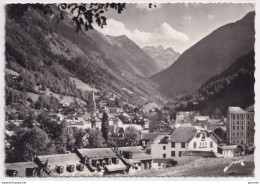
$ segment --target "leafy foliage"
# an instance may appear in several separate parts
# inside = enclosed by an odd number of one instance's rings
[[[103,137],[101,132],[97,130],[92,130],[90,131],[89,132],[89,143],[88,147],[91,148],[98,148],[107,147],[105,139]]]
[[[105,140],[108,141],[108,138],[109,134],[108,136],[109,130],[109,118],[107,113],[105,111],[103,114],[101,128],[102,135]]]
[[[35,127],[36,128],[28,129],[21,129],[21,130],[17,132],[17,136],[14,139],[11,144],[13,148],[12,152],[6,157],[7,161],[18,162],[24,161],[28,161],[32,159],[33,155],[38,154],[50,154],[54,152],[54,148],[51,144],[51,142],[47,135],[42,129]]]
[[[52,10],[53,6],[49,4],[42,4],[36,3],[38,4],[11,4],[7,6],[8,10],[8,16],[12,19],[16,20],[16,21],[20,19],[28,9],[32,8],[33,9],[37,9],[43,12],[45,15],[56,16],[57,18],[57,22],[58,24],[60,20],[64,20],[64,11],[68,11],[73,15],[72,20],[75,25],[75,29],[77,33],[81,30],[83,25],[85,29],[87,31],[90,29],[94,29],[92,25],[95,21],[102,29],[106,24],[106,18],[103,14],[107,11],[111,9],[112,9],[116,10],[119,14],[126,8],[126,4],[124,3],[92,3],[88,4],[82,3],[78,4],[76,3],[68,4],[64,3],[58,4],[58,6],[62,11],[59,12],[55,15],[55,11]]]
[[[139,144],[140,136],[140,132],[136,129],[133,127],[127,127],[125,131],[125,141],[126,145],[131,146],[137,146]]]

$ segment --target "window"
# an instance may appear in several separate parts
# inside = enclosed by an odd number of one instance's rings
[[[248,136],[249,138],[250,134],[248,131]]]
[[[233,137],[235,137],[235,132],[233,132]]]
[[[233,119],[235,119],[235,114],[233,114]]]
[[[182,153],[182,151],[179,151],[179,157],[181,157]]]
[[[181,148],[185,148],[185,143],[183,141],[181,144]]]
[[[239,125],[239,123],[241,122],[237,121],[237,125]]]
[[[237,132],[237,136],[239,137],[239,132]]]
[[[250,115],[248,113],[247,115],[247,119],[250,119]]]
[[[241,126],[241,129],[244,130],[244,126]]]
[[[163,158],[166,158],[166,154],[163,154]]]
[[[235,140],[233,140],[233,144],[235,144]]]
[[[196,147],[196,142],[193,143],[193,148],[196,149],[197,145]]]
[[[237,130],[239,130],[239,126],[237,126]]]
[[[237,119],[239,119],[239,114],[237,114]]]
[[[243,121],[244,117],[244,114],[241,114],[241,118]]]
[[[163,146],[163,150],[167,149],[166,148],[166,146]]]
[[[238,145],[239,144],[239,140],[237,140]]]
[[[175,148],[175,142],[172,142],[171,145],[172,148]]]
[[[241,137],[244,137],[244,133],[242,131],[241,133]]]
[[[233,130],[235,130],[235,126],[233,126]]]
[[[174,157],[175,157],[175,151],[171,151],[171,156]]]
[[[213,142],[211,140],[210,144],[210,148],[213,148]]]
[[[241,140],[241,144],[244,144],[243,141],[244,140]]]

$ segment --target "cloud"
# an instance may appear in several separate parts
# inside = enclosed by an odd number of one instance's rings
[[[213,19],[217,16],[211,15],[207,15],[207,18],[209,19]]]
[[[190,16],[184,16],[183,19],[187,21],[189,21],[193,18]]]
[[[144,4],[138,3],[136,4],[136,8],[138,8],[142,10],[144,10],[151,11],[156,10],[162,7],[162,4],[152,3],[153,6],[150,8],[148,3]],[[155,6],[157,7],[154,7]]]
[[[163,23],[152,31],[151,32],[141,31],[137,29],[131,30],[127,28],[126,28],[125,24],[119,21],[112,19],[108,19],[106,24],[109,24],[102,29],[96,26],[95,27],[96,29],[106,35],[116,36],[125,35],[136,43],[141,47],[151,45],[155,46],[162,45],[165,47],[171,47],[175,49],[176,49],[176,43],[183,43],[189,41],[189,37],[185,34],[176,30],[166,22]]]
[[[132,34],[130,30],[125,27],[125,24],[119,21],[117,21],[113,19],[108,19],[107,21],[107,25],[102,29],[99,27],[94,25],[95,29],[99,31],[100,32],[101,32],[106,35],[116,36],[125,35],[129,37],[133,35]]]

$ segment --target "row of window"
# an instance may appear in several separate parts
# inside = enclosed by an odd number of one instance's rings
[[[207,142],[200,142],[200,147],[207,146]],[[195,141],[193,144],[193,148],[196,149],[197,148],[197,144]],[[210,148],[213,148],[213,143],[214,142],[210,141]]]
[[[232,123],[234,127],[237,123],[237,125],[240,125],[240,121],[235,122],[234,120]],[[244,121],[241,121],[241,126],[245,125],[244,124]],[[251,121],[247,121],[247,126],[249,126],[250,122]]]
[[[175,148],[175,142],[171,142],[171,148]],[[181,144],[181,148],[185,148],[185,142],[182,142]]]
[[[242,119],[244,119],[244,114],[241,114],[242,115],[240,116],[241,115],[239,114],[233,114],[232,117],[232,119],[240,119],[240,118],[241,116],[241,120]],[[250,119],[250,114],[247,114],[247,119]]]
[[[237,144],[235,143],[239,144],[242,143],[240,144],[244,144],[244,140],[233,140],[233,144]],[[249,143],[249,140],[248,141]]]
[[[175,157],[176,155],[176,151],[171,151],[171,157]],[[178,154],[179,152],[179,157],[181,157],[181,156],[183,152],[184,151],[179,151]],[[166,154],[164,152],[163,157],[164,158],[166,158]]]
[[[233,130],[236,130],[236,126],[233,126]],[[242,130],[244,130],[244,126],[241,126],[241,129]],[[240,128],[239,126],[237,126],[237,130],[239,130]]]
[[[238,138],[240,136],[240,132],[237,132],[237,136]],[[244,137],[244,132],[241,132],[241,137]],[[247,132],[247,136],[249,137],[250,136],[250,132]],[[235,131],[234,133],[233,131],[233,137],[235,137],[236,135]]]

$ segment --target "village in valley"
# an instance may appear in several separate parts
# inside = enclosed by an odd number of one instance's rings
[[[198,5],[179,3],[158,6],[120,3],[105,3],[77,4],[52,4],[10,4],[6,6],[5,97],[5,177],[99,177],[103,176],[134,177],[154,177],[158,176],[181,177],[254,177],[255,162],[255,136],[254,63],[254,21],[255,13],[253,4],[234,5],[202,4]],[[140,25],[139,29],[146,27],[154,32],[146,35],[154,35],[150,39],[156,46],[143,45],[132,35],[110,35],[113,31],[104,29],[108,15],[112,16],[107,26],[119,24],[122,29],[127,27],[113,19],[124,10],[127,16],[121,19],[136,27],[138,16],[128,13],[137,12],[151,16],[152,11],[160,13],[158,27],[154,28],[153,17],[146,20],[153,26]],[[213,6],[217,15],[205,15]],[[192,33],[189,26],[198,24],[196,33]],[[184,45],[181,54],[172,48]],[[194,12],[189,16],[175,14],[176,11],[189,13]],[[213,19],[218,19],[220,23],[212,25]],[[76,9],[80,12],[78,16],[71,13]],[[135,28],[134,33],[146,33]],[[173,26],[178,27],[183,33],[176,31]],[[164,39],[166,46],[158,45]],[[179,23],[171,22],[173,16]],[[116,10],[115,14],[104,14]],[[230,10],[235,15],[229,15]],[[153,40],[157,35],[159,40]],[[189,23],[194,20],[197,24]],[[166,11],[169,15],[164,17]],[[194,35],[199,35],[197,40]]]
[[[249,162],[243,160],[254,153],[254,104],[245,109],[238,107],[229,107],[226,116],[223,116],[217,112],[211,116],[203,116],[195,111],[180,111],[176,113],[176,117],[171,120],[169,114],[164,115],[165,121],[161,120],[156,127],[152,127],[148,115],[154,114],[159,111],[158,108],[152,108],[147,112],[131,105],[118,105],[119,100],[114,94],[110,94],[104,97],[98,96],[98,92],[91,91],[92,100],[87,107],[77,104],[72,104],[75,109],[74,113],[66,113],[70,105],[62,104],[58,113],[49,113],[49,117],[60,124],[64,124],[66,128],[66,134],[71,134],[76,129],[94,131],[101,134],[105,123],[109,126],[108,132],[109,140],[113,144],[94,145],[90,148],[84,148],[84,140],[86,143],[91,135],[83,134],[81,138],[82,144],[80,148],[74,147],[71,151],[67,151],[63,154],[39,155],[30,154],[32,161],[11,163],[6,163],[6,174],[9,176],[33,177],[40,176],[85,176],[120,175],[124,176],[137,174],[141,171],[152,170],[165,170],[190,163],[202,159],[228,160],[231,164],[232,160],[242,159],[242,162]],[[17,120],[6,120],[6,126],[11,128],[10,130],[6,129],[6,148],[10,149],[9,141],[15,133],[11,129],[18,129],[26,120],[19,119]],[[247,163],[242,170],[242,174],[252,174],[252,168],[246,169]],[[36,120],[31,126],[37,127],[41,126]],[[219,168],[219,171],[224,175],[224,168]],[[232,173],[235,168],[227,170],[227,173]],[[95,146],[101,146],[96,149]]]

